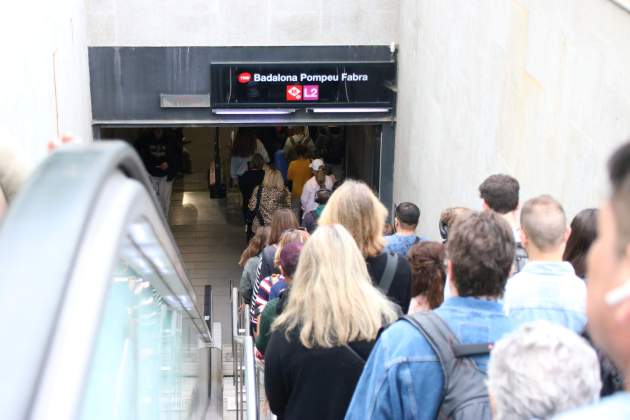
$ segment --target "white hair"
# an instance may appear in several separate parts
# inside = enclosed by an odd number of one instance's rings
[[[495,403],[495,420],[517,419],[548,418],[567,410],[598,401],[601,386],[600,371],[598,359],[594,350],[586,341],[567,328],[544,321],[538,321],[523,326],[499,341],[492,351],[489,362],[487,383],[490,395]]]

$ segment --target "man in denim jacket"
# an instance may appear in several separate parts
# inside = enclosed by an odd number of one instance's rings
[[[508,280],[505,291],[504,304],[506,312],[515,324],[521,325],[532,321],[545,320],[568,328],[579,334],[583,331],[586,324],[586,283],[576,275],[573,266],[568,262],[562,260],[565,246],[570,234],[564,210],[560,203],[547,194],[527,200],[521,211],[521,241],[528,253],[529,260],[522,270]]]
[[[512,322],[505,316],[502,305],[496,301],[501,296],[512,265],[515,249],[513,234],[509,225],[501,216],[490,211],[471,215],[457,221],[449,234],[447,249],[449,257],[448,270],[450,286],[454,295],[435,311],[447,324],[462,344],[476,344],[496,341],[512,329]],[[443,398],[444,376],[438,357],[422,334],[407,321],[400,320],[385,330],[372,351],[355,391],[345,419],[436,419]],[[485,372],[487,367],[488,356],[474,357],[478,366]]]

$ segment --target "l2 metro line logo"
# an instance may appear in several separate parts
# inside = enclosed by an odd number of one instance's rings
[[[301,101],[303,98],[303,86],[301,85],[287,85],[286,88],[286,100],[289,101]]]
[[[318,101],[319,99],[319,85],[304,85],[304,100],[309,101]]]
[[[237,77],[237,79],[239,83],[244,84],[249,83],[252,79],[252,74],[248,72],[241,72]]]

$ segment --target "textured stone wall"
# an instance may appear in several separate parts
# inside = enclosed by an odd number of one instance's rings
[[[487,175],[500,172],[510,173],[521,181],[521,200],[547,192],[561,199],[570,217],[583,208],[597,205],[606,193],[605,161],[614,147],[630,136],[630,14],[609,0],[494,0],[472,1],[438,0],[401,0],[399,70],[394,201],[416,201],[423,210],[421,232],[437,239],[437,221],[442,208],[459,205],[480,209],[477,187]]]
[[[89,46],[258,46],[299,45],[385,45],[398,40],[399,0],[179,0],[87,0],[89,17]]]

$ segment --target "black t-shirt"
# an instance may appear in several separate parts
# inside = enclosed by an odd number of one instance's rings
[[[398,260],[395,274],[387,295],[391,300],[400,306],[404,314],[408,313],[411,297],[411,268],[409,263],[406,258],[401,257],[396,254],[391,255],[395,255]],[[387,253],[383,252],[375,257],[366,257],[367,268],[373,283],[377,287],[387,263]]]
[[[155,177],[168,177],[169,181],[175,177],[178,168],[177,155],[175,148],[174,140],[170,132],[164,131],[161,137],[157,138],[152,131],[147,131],[136,141],[135,146],[149,174]],[[168,163],[168,168],[164,170],[159,167],[164,163]]]
[[[329,348],[314,348],[308,349],[300,343],[297,329],[289,333],[290,341],[286,338],[284,330],[278,330],[272,334],[266,349],[265,358],[265,389],[271,409],[280,419],[320,420],[331,419],[343,419],[351,400],[355,388],[363,369],[364,362],[344,346]],[[350,347],[366,361],[374,342],[351,342]]]

